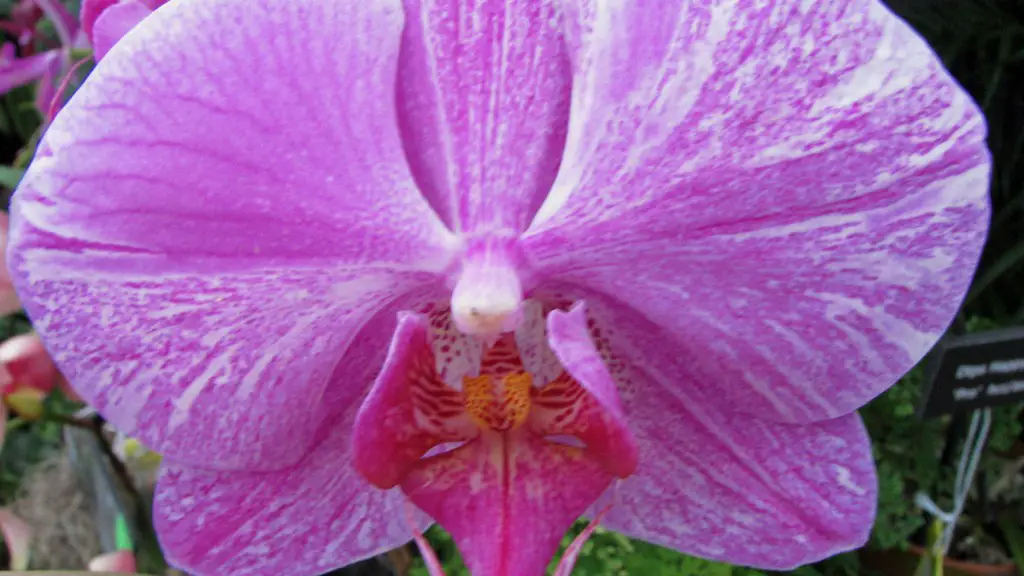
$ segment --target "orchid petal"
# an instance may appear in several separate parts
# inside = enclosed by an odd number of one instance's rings
[[[416,466],[427,451],[441,443],[464,441],[476,435],[475,425],[463,414],[463,402],[461,392],[445,384],[437,374],[428,335],[428,323],[421,315],[401,314],[385,363],[371,391],[360,407],[353,432],[353,448],[355,467],[374,485],[386,489],[396,486]],[[432,409],[429,414],[418,410],[417,402],[428,402]]]
[[[618,485],[613,507],[603,523],[611,529],[693,555],[731,563],[771,569],[788,569],[858,547],[865,543],[873,523],[877,488],[869,439],[857,414],[807,425],[776,423],[722,409],[712,390],[690,384],[681,374],[687,359],[667,356],[652,360],[646,353],[667,335],[663,329],[625,309],[594,297],[588,300],[591,315],[601,327],[615,327],[601,332],[615,361],[611,363],[620,386],[625,411],[641,452],[637,471]]]
[[[410,165],[424,194],[452,230],[465,232],[502,230],[516,232],[524,230],[546,194],[556,174],[564,143],[572,75],[559,24],[559,13],[553,0],[404,0],[408,21],[404,33],[399,67],[398,112]]]
[[[328,433],[319,446],[293,468],[268,473],[212,472],[166,463],[155,494],[155,523],[161,546],[172,565],[194,574],[315,575],[386,552],[413,539],[404,513],[405,498],[398,490],[384,491],[371,486],[354,470],[347,436],[352,425],[352,414],[325,427]],[[431,522],[418,513],[413,524],[421,531]]]
[[[135,0],[128,0],[109,7],[96,18],[90,37],[96,61],[102,59],[115,44],[140,22],[152,13],[151,9],[142,2]]]
[[[432,282],[448,265],[455,242],[416,189],[404,159],[392,107],[402,17],[399,7],[385,1],[347,2],[248,0],[176,0],[150,15],[111,50],[48,131],[14,199],[10,256],[11,273],[30,317],[55,354],[55,361],[84,399],[121,430],[169,458],[206,467],[272,469],[296,463],[310,445],[321,420],[360,396],[370,379],[332,380],[348,367],[338,363],[364,324],[407,292]],[[269,50],[253,48],[267,36],[259,31],[272,30],[274,38],[304,38]],[[324,401],[329,382],[333,383],[337,406]],[[390,335],[394,310],[380,329]]]
[[[0,530],[10,558],[10,569],[15,570],[24,570],[28,569],[31,535],[31,529],[24,521],[5,509],[0,509]]]
[[[43,77],[54,63],[60,59],[60,51],[52,50],[26,57],[0,63],[0,94],[4,94],[16,88],[36,81]]]
[[[413,502],[451,533],[471,574],[500,574],[508,576],[533,576],[541,574],[558,549],[561,538],[572,524],[607,487],[612,478],[595,460],[585,456],[581,449],[547,442],[522,429],[502,434],[485,431],[484,436],[450,452],[428,458],[403,481],[402,488]]]
[[[11,378],[14,390],[21,388],[30,388],[44,392],[49,392],[57,385],[59,375],[56,367],[48,352],[36,332],[15,336],[0,343],[0,365]]]
[[[607,527],[630,536],[713,560],[774,570],[787,570],[864,546],[874,520],[876,485],[869,440],[856,414],[809,425],[782,424],[751,420],[738,427],[729,415],[694,409],[677,417],[665,415],[665,405],[650,406],[666,399],[666,392],[643,401],[647,408],[635,407],[637,439],[645,447],[637,473],[621,484],[617,502],[604,522]]]
[[[721,404],[781,421],[806,422],[848,414],[893,383],[928,351],[953,317],[971,279],[987,231],[989,163],[982,115],[920,37],[876,0],[812,3],[784,0],[750,3],[721,0],[706,3],[641,1],[604,3],[580,0],[570,30],[576,65],[572,116],[561,172],[524,240],[524,251],[540,273],[617,297],[673,333],[649,358],[683,354],[688,360],[674,381],[714,388]]]
[[[12,283],[6,261],[9,222],[9,218],[6,212],[0,212],[0,316],[10,314],[21,309],[21,303]]]
[[[581,301],[568,312],[554,311],[548,315],[548,336],[551,348],[571,377],[588,392],[586,397],[576,401],[581,404],[570,409],[571,418],[562,420],[552,419],[544,431],[549,435],[571,434],[575,432],[586,445],[589,453],[602,462],[606,469],[623,479],[633,473],[637,465],[637,445],[627,426],[615,382],[589,335],[588,319],[585,305]],[[545,389],[541,389],[535,402],[539,411],[543,409]]]

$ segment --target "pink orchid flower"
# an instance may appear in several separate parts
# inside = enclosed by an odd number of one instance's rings
[[[22,85],[38,82],[36,94],[36,106],[45,117],[51,108],[60,109],[52,106],[63,79],[72,71],[71,50],[82,45],[84,41],[79,33],[79,26],[73,15],[68,12],[59,0],[31,0],[52,23],[59,38],[60,46],[21,58],[16,58],[14,45],[5,45],[0,56],[0,94]],[[39,23],[37,18],[33,24]]]
[[[81,21],[82,27],[94,50],[94,56],[97,61],[103,58],[113,45],[146,17],[169,0],[83,0],[81,7]]]
[[[18,46],[22,48],[26,56],[34,53],[34,45],[36,27],[45,15],[35,0],[19,0],[12,6],[9,19],[0,21],[0,30],[16,38]]]
[[[11,266],[27,311],[77,390],[119,429],[165,456],[155,501],[156,527],[170,561],[193,574],[315,574],[397,547],[435,520],[453,534],[473,574],[541,574],[565,530],[582,514],[622,533],[707,558],[768,568],[789,568],[862,545],[873,521],[876,485],[868,438],[855,412],[917,362],[944,332],[969,284],[987,231],[989,164],[983,117],[919,36],[878,2],[591,0],[175,0],[152,14],[115,45],[49,130],[14,199]]]

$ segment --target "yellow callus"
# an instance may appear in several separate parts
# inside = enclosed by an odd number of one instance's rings
[[[528,373],[521,372],[506,375],[499,380],[489,374],[463,378],[463,390],[466,412],[479,427],[499,431],[505,431],[518,428],[526,421],[531,405],[532,376]]]

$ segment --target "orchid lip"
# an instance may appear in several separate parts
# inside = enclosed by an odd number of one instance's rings
[[[413,504],[447,529],[465,553],[474,573],[507,573],[514,562],[540,566],[549,559],[566,529],[606,491],[616,478],[629,477],[636,469],[636,446],[621,414],[607,370],[594,364],[601,362],[585,325],[586,309],[579,304],[568,312],[558,311],[559,304],[540,302],[548,320],[545,331],[535,331],[538,323],[525,321],[519,333],[501,332],[483,351],[478,367],[463,366],[457,373],[461,386],[453,386],[442,375],[452,369],[447,357],[461,354],[451,337],[457,330],[454,307],[430,305],[424,313],[402,312],[383,370],[356,417],[353,440],[354,466],[370,484],[382,489],[399,488]],[[589,350],[587,368],[583,370],[578,349],[566,354],[555,378],[535,378],[543,371],[535,347],[562,347],[568,339]],[[530,551],[511,554],[508,543],[522,537],[530,541]],[[567,322],[579,329],[569,334],[564,328]],[[531,299],[522,308],[538,311]],[[475,526],[494,526],[483,535]],[[559,362],[556,350],[548,361]],[[559,485],[569,477],[571,486]],[[438,340],[452,344],[437,347]]]

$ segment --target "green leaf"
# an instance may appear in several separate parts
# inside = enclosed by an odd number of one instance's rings
[[[1002,530],[1019,573],[1024,574],[1024,531],[1017,524],[1015,516],[1012,512],[1008,512],[1001,515],[999,519],[999,525]]]
[[[17,187],[24,175],[25,171],[24,169],[10,166],[0,165],[0,184],[4,187],[12,190]]]
[[[1013,247],[1003,252],[1001,256],[997,261],[987,268],[985,273],[975,280],[971,290],[965,299],[965,303],[970,303],[1005,274],[1014,268],[1015,266],[1024,261],[1024,240]]]

